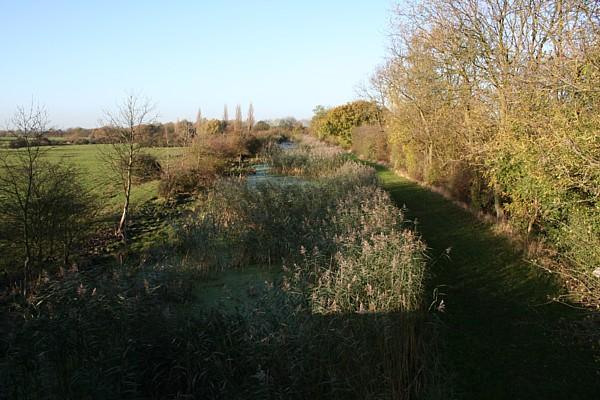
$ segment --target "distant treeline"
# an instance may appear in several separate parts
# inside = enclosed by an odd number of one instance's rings
[[[161,147],[184,146],[190,145],[194,137],[202,133],[211,134],[219,134],[241,132],[258,132],[279,129],[289,131],[304,129],[304,123],[292,117],[269,121],[259,121],[250,125],[248,121],[239,122],[216,119],[206,119],[202,118],[198,121],[194,122],[183,120],[175,122],[144,124],[139,131],[140,143],[147,147]],[[48,129],[38,138],[33,138],[34,144],[41,146],[64,144],[101,144],[110,143],[114,136],[115,127],[106,126],[97,128],[85,128],[79,127],[64,129]],[[21,148],[27,145],[24,138],[23,139],[17,131],[5,130],[0,132],[0,137],[12,138],[6,146],[10,148]]]

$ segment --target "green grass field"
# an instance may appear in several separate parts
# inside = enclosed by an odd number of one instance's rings
[[[79,170],[85,186],[95,195],[98,202],[104,212],[109,213],[118,212],[122,198],[122,191],[113,173],[102,159],[102,150],[107,148],[107,145],[75,145],[53,146],[44,147],[44,156],[48,161],[71,164]],[[132,192],[132,208],[135,208],[158,196],[158,180],[135,185]],[[183,148],[169,147],[171,148],[148,148],[147,152],[156,156],[163,165],[169,160],[174,163],[183,153]],[[12,152],[21,150],[3,150]]]

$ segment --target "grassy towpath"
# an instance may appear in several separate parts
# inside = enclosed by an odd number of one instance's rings
[[[406,204],[408,218],[417,221],[417,228],[430,248],[433,273],[430,292],[437,286],[444,295],[445,311],[441,315],[444,324],[441,357],[451,377],[456,399],[600,399],[600,375],[590,351],[575,345],[569,336],[569,326],[581,318],[583,311],[548,301],[561,291],[548,274],[528,264],[506,238],[494,234],[491,228],[440,195],[403,178],[382,167],[377,167],[380,180],[400,207]],[[449,258],[442,255],[450,247]]]

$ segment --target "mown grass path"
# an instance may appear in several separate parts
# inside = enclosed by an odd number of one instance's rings
[[[446,310],[441,315],[444,326],[440,357],[450,375],[456,399],[600,399],[600,376],[591,352],[573,343],[569,327],[582,316],[582,311],[549,301],[561,290],[548,274],[528,264],[506,238],[494,234],[491,228],[438,194],[405,179],[382,167],[377,167],[380,179],[398,205],[407,207],[408,218],[417,221],[417,228],[430,248],[433,276],[429,292],[438,287],[443,296]],[[442,255],[450,247],[449,258]]]

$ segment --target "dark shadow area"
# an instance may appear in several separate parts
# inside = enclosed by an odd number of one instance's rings
[[[126,282],[131,288],[124,292],[101,286],[111,284],[103,278],[93,278],[101,295],[91,293],[84,275],[76,274],[62,282],[60,291],[51,295],[52,315],[41,306],[39,317],[22,328],[11,342],[11,347],[2,349],[8,356],[7,369],[2,371],[5,387],[0,387],[0,397],[24,399],[138,398],[151,399],[182,398],[215,399],[350,399],[383,398],[395,399],[448,398],[439,394],[446,388],[436,368],[435,344],[436,324],[423,312],[313,314],[301,296],[276,289],[262,288],[247,304],[228,310],[199,303],[196,313],[181,313],[191,297],[185,295],[188,275],[161,278],[163,285],[150,292],[142,285]],[[78,296],[65,296],[79,288]]]
[[[407,216],[415,222],[416,228],[430,248],[434,275],[429,284],[431,293],[437,287],[446,307],[441,319],[445,324],[442,356],[448,370],[452,372],[458,398],[479,399],[588,399],[597,397],[600,387],[599,367],[590,345],[578,342],[573,328],[577,322],[590,315],[591,311],[553,301],[561,292],[561,286],[552,275],[526,262],[521,251],[511,244],[508,239],[494,233],[490,226],[479,221],[472,215],[438,194],[396,175],[384,167],[374,165],[383,184],[398,205],[407,207]]]

